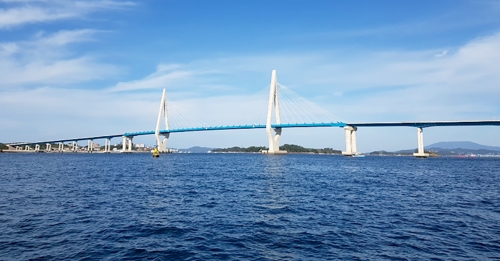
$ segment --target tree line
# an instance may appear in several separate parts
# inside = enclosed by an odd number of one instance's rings
[[[331,148],[313,149],[315,148],[305,148],[301,146],[293,144],[285,144],[280,146],[280,150],[286,151],[290,153],[301,153],[324,154],[340,154],[343,153],[339,150],[335,150]],[[268,150],[268,148],[264,146],[251,146],[246,148],[244,147],[239,147],[235,146],[237,147],[223,148],[214,149],[211,151],[215,153],[220,152],[229,152],[252,153],[256,153],[260,152],[264,150]]]

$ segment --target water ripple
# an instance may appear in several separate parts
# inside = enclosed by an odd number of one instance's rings
[[[500,162],[496,159],[432,159],[422,160],[400,157],[369,157],[358,159],[321,155],[290,155],[273,157],[257,154],[230,154],[168,155],[155,159],[149,155],[43,154],[24,155],[0,154],[1,179],[0,188],[0,260],[87,260],[91,259],[116,260],[326,260],[500,260]]]

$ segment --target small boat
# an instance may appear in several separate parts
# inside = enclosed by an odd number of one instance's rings
[[[355,154],[351,156],[354,157],[358,157],[361,158],[366,156],[362,154],[361,154]]]
[[[153,155],[153,157],[159,157],[159,152],[157,148],[155,148],[152,153]]]

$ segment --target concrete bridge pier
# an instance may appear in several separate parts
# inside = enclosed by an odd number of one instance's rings
[[[417,130],[417,137],[418,143],[417,152],[412,155],[418,158],[425,158],[429,156],[429,154],[424,151],[423,131],[423,129],[422,127],[418,127]]]
[[[29,151],[31,149],[29,145],[26,145],[25,148],[26,151]]]
[[[130,136],[128,140],[128,151],[130,152],[132,151],[133,141],[133,136]]]
[[[104,151],[105,153],[109,153],[111,151],[110,146],[111,148],[111,140],[110,138],[106,138],[105,141]]]
[[[59,152],[63,152],[64,150],[64,145],[61,141],[58,145],[58,150]]]
[[[122,152],[125,152],[126,151],[127,143],[127,138],[126,136],[122,136]]]
[[[73,152],[77,152],[78,150],[78,144],[75,140],[74,142],[73,140],[72,147]]]
[[[157,136],[157,142],[158,146],[157,147],[160,153],[161,152],[168,152],[167,148],[167,144],[169,137],[170,133],[164,133],[166,134],[158,135]],[[159,137],[161,136],[165,137],[162,139]]]
[[[92,153],[93,149],[93,140],[88,140],[88,144],[87,149],[88,153]]]
[[[45,150],[46,152],[50,152],[52,149],[51,148],[51,144],[50,143],[46,143],[46,146]]]
[[[37,144],[35,146],[35,150],[37,153],[40,149],[40,146],[41,145]]]
[[[269,143],[269,148],[267,152],[263,152],[269,154],[285,154],[288,152],[286,151],[280,150],[279,145],[280,147],[280,139],[282,131],[282,128],[277,128],[271,129],[271,128],[267,130],[267,132]],[[274,131],[274,136],[273,133],[273,129]]]
[[[344,126],[346,141],[346,150],[342,152],[342,155],[348,156],[352,156],[358,154],[357,149],[356,134],[357,128],[354,126]]]
[[[132,144],[133,136],[128,137],[126,136],[122,136],[122,152],[131,152],[132,150]]]

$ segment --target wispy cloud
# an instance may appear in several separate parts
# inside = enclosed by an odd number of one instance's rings
[[[114,87],[109,88],[108,91],[112,92],[129,91],[133,91],[153,89],[158,89],[163,88],[169,86],[175,85],[175,82],[179,82],[186,79],[193,74],[187,71],[173,71],[171,72],[165,71],[161,73],[156,72],[144,78],[144,79],[127,82],[121,82],[117,83]]]
[[[133,1],[122,1],[102,0],[98,0],[94,1],[75,1],[73,4],[74,7],[88,11],[99,11],[105,9],[122,9],[135,6],[137,5],[137,3]]]
[[[93,41],[96,33],[101,32],[97,30],[91,29],[80,29],[76,30],[66,30],[60,31],[42,38],[40,35],[39,38],[34,44],[39,44],[57,46],[61,46],[66,45],[72,43],[87,41]]]
[[[236,73],[238,70],[222,71],[217,69],[217,66],[212,66],[210,61],[202,60],[204,61],[194,61],[193,63],[183,64],[159,64],[154,72],[141,79],[117,83],[113,86],[107,88],[108,92],[144,91],[146,90],[167,88],[170,90],[180,91],[183,93],[194,92],[199,91],[201,95],[214,90],[223,90],[227,91],[232,89],[232,87],[223,82],[216,83],[216,79],[221,75],[232,72]]]
[[[31,0],[3,0],[2,2],[7,3],[8,7],[0,9],[0,29],[7,29],[33,23],[48,22],[73,18],[79,18],[89,14],[89,13],[112,9],[121,9],[136,5],[136,3],[131,1],[116,1],[106,0],[84,1],[69,1],[55,0],[51,1]]]
[[[64,19],[77,16],[76,12],[71,12],[67,10],[55,10],[38,7],[18,7],[16,8],[4,9],[0,10],[0,29],[4,29],[29,23],[45,22]]]
[[[118,72],[118,68],[115,65],[99,63],[94,57],[84,54],[75,57],[74,53],[67,48],[69,44],[92,40],[94,35],[99,31],[88,29],[82,29],[80,30],[72,30],[61,31],[41,36],[37,36],[34,40],[5,43],[0,43],[0,74],[2,85],[0,89],[10,88],[21,85],[28,84],[42,85],[47,84],[60,84],[75,83],[105,78]]]
[[[447,55],[448,51],[449,50],[443,50],[442,52],[434,55],[436,57],[442,57]]]
[[[16,53],[19,49],[19,47],[17,43],[0,43],[0,56],[8,56]]]
[[[0,68],[0,74],[3,79],[2,83],[6,85],[25,84],[35,84],[39,86],[45,84],[61,84],[76,83],[93,80],[102,79],[109,76],[110,74],[114,74],[118,71],[115,66],[102,64],[95,62],[91,57],[82,57],[74,59],[68,59],[52,61],[31,61],[25,64],[19,64],[12,61],[8,63],[4,63]]]
[[[347,111],[347,118],[358,121],[367,120],[385,120],[392,115],[392,120],[436,120],[492,118],[500,113],[500,108],[496,97],[500,97],[500,77],[499,70],[496,64],[500,57],[496,51],[500,46],[500,34],[495,34],[490,36],[476,39],[463,46],[450,50],[446,56],[438,57],[431,55],[432,51],[415,53],[404,53],[398,52],[384,60],[378,59],[376,55],[367,57],[368,61],[359,63],[358,69],[354,74],[342,69],[336,73],[342,75],[341,86],[338,81],[333,83],[344,93],[343,98],[338,100],[342,106],[348,103],[343,100],[359,105]],[[396,87],[387,92],[376,92],[388,86]],[[376,62],[381,66],[367,66]],[[352,94],[354,90],[360,90],[357,95]]]
[[[103,79],[119,72],[118,66],[100,62],[95,55],[91,55],[86,51],[82,52],[71,48],[77,43],[96,41],[97,33],[105,33],[105,30],[89,28],[79,28],[54,31],[40,31],[31,37],[7,42],[0,42],[0,71],[1,83],[0,90],[21,87],[38,87],[47,84],[66,85],[70,88],[79,83]],[[96,0],[86,1],[44,0],[0,0],[4,7],[0,9],[0,29],[10,29],[14,30],[27,24],[44,23],[60,20],[85,18],[92,13],[125,8],[136,5],[136,2],[128,1]]]

